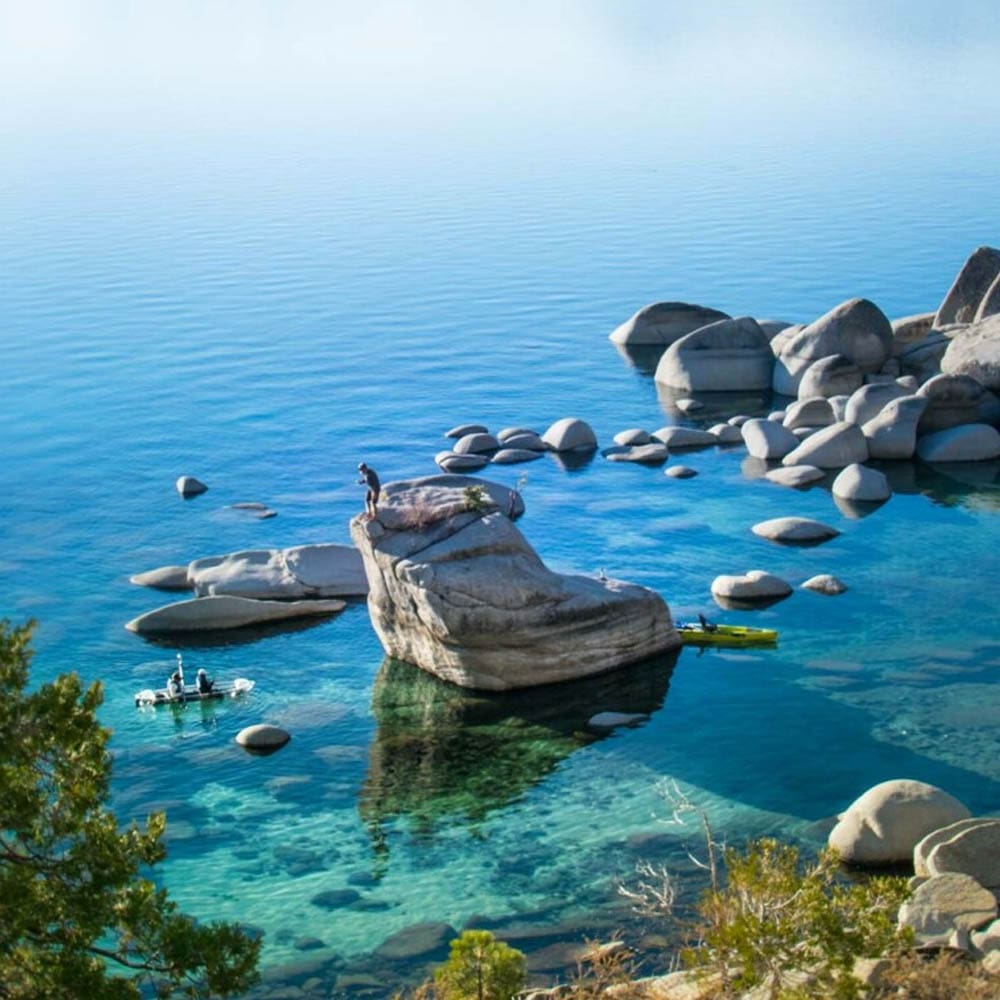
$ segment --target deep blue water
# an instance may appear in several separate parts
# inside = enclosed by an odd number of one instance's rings
[[[265,963],[279,982],[296,976],[278,967],[320,955],[323,989],[359,969],[393,989],[423,961],[370,960],[369,953],[394,932],[428,921],[510,927],[528,952],[626,924],[638,935],[614,888],[644,856],[682,869],[697,832],[675,828],[657,786],[674,781],[731,842],[767,833],[816,844],[824,821],[872,784],[896,776],[934,782],[982,813],[1000,809],[997,623],[993,582],[1000,571],[997,468],[899,466],[890,470],[896,495],[867,518],[845,516],[822,485],[800,493],[760,480],[740,447],[684,456],[700,475],[684,482],[601,459],[568,471],[552,458],[494,472],[507,484],[526,471],[524,533],[554,569],[615,575],[658,589],[678,618],[715,610],[708,588],[715,575],[761,567],[798,584],[818,571],[838,574],[850,589],[834,599],[802,591],[763,612],[726,614],[781,629],[777,650],[680,655],[581,686],[502,699],[464,695],[383,659],[362,602],[309,627],[275,628],[218,644],[154,645],[123,630],[124,622],[170,598],[128,584],[130,573],[237,549],[347,540],[347,522],[362,504],[354,467],[363,458],[387,480],[432,473],[444,430],[465,420],[544,428],[566,414],[586,418],[606,445],[618,430],[681,420],[648,373],[615,351],[606,334],[644,303],[677,298],[749,315],[805,322],[854,294],[873,298],[890,317],[934,309],[970,250],[998,242],[996,140],[982,127],[983,92],[965,106],[945,99],[962,82],[918,73],[888,81],[866,53],[835,91],[796,62],[788,72],[816,87],[800,108],[793,86],[762,91],[721,111],[719,93],[691,95],[684,115],[674,114],[667,82],[632,105],[620,84],[602,104],[541,89],[543,110],[512,99],[434,121],[262,115],[223,120],[219,93],[206,89],[208,109],[174,108],[180,127],[84,115],[16,122],[14,153],[0,167],[2,393],[0,397],[0,616],[38,619],[36,678],[72,669],[105,685],[104,721],[115,729],[115,804],[126,818],[168,808],[170,852],[162,877],[184,907],[204,919],[238,919],[265,931]],[[258,685],[246,701],[176,712],[135,710],[133,691],[164,680],[176,650],[217,676],[249,675]],[[831,522],[843,534],[818,548],[783,549],[750,534],[754,522],[789,513]],[[257,720],[284,724],[294,740],[274,757],[247,757],[232,741],[237,730]],[[601,736],[584,725],[599,710],[647,712],[646,723]],[[210,492],[184,503],[172,488],[181,473],[202,477]],[[279,516],[256,522],[227,508],[247,499],[269,503]],[[717,412],[768,412],[771,399],[743,399]],[[324,890],[350,890],[333,910],[310,902]],[[565,956],[548,951],[533,966],[554,976]],[[927,57],[920,47],[896,53],[896,69]],[[962,154],[937,135],[963,133]],[[667,962],[649,943],[644,950],[652,968]],[[295,948],[308,935],[330,951]]]

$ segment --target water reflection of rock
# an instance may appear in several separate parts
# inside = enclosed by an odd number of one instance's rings
[[[372,705],[378,728],[369,752],[368,770],[358,807],[375,840],[377,850],[384,850],[383,823],[395,817],[408,816],[416,832],[427,834],[444,818],[463,820],[473,824],[512,801],[544,778],[575,749],[607,737],[609,731],[589,730],[586,722],[600,711],[648,715],[662,707],[678,652],[669,654],[584,680],[499,694],[472,691],[451,685],[409,664],[386,658],[375,680]]]
[[[656,382],[657,397],[662,411],[673,420],[689,422],[695,420],[700,425],[706,426],[725,421],[734,415],[741,414],[757,417],[765,416],[772,410],[773,396],[771,390],[733,392],[696,392],[676,388]],[[689,414],[677,407],[677,400],[692,397],[703,405]]]

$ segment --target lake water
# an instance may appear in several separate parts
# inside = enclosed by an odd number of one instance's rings
[[[731,843],[770,833],[814,847],[828,819],[874,782],[901,776],[934,782],[982,813],[1000,810],[1000,650],[993,583],[1000,572],[998,465],[953,468],[894,463],[892,500],[864,518],[840,511],[825,484],[795,492],[763,481],[741,448],[703,450],[681,458],[700,474],[684,482],[601,458],[568,470],[552,457],[489,473],[509,486],[526,471],[524,533],[553,569],[618,576],[659,590],[678,619],[700,612],[781,630],[777,650],[681,653],[580,685],[499,698],[465,694],[384,658],[362,602],[323,622],[183,643],[150,643],[124,630],[123,623],[170,598],[127,583],[131,573],[232,550],[347,541],[347,522],[363,503],[355,468],[364,459],[387,480],[433,473],[446,428],[465,421],[544,428],[567,414],[588,419],[605,445],[623,428],[685,421],[648,372],[616,351],[606,335],[641,304],[679,298],[739,314],[807,322],[850,296],[869,296],[891,317],[934,309],[971,249],[998,242],[995,89],[982,84],[996,30],[983,4],[950,5],[947,29],[919,3],[904,35],[883,14],[792,14],[778,6],[763,20],[671,19],[640,4],[540,10],[522,25],[512,13],[457,11],[441,3],[416,16],[378,4],[367,19],[330,6],[277,23],[256,7],[230,38],[216,12],[147,13],[131,24],[96,18],[89,33],[55,4],[51,23],[18,25],[38,48],[5,65],[17,98],[4,113],[0,263],[3,357],[0,450],[0,616],[37,619],[35,677],[72,669],[105,685],[104,721],[114,729],[114,804],[125,818],[167,808],[169,851],[162,878],[182,907],[204,919],[236,919],[264,931],[268,985],[387,995],[444,952],[391,936],[420,924],[497,927],[527,952],[543,979],[560,974],[581,939],[625,927],[651,969],[670,960],[615,892],[642,859],[675,867],[692,899],[701,877],[685,858],[698,832],[673,826],[662,784],[680,789]],[[708,589],[714,576],[759,568],[799,583],[819,572],[836,573],[850,589],[835,599],[803,591],[761,612],[717,612]],[[165,681],[176,652],[218,677],[251,676],[258,686],[241,702],[137,711],[133,692]],[[751,535],[754,522],[794,513],[829,522],[842,534],[816,548],[782,548]],[[232,737],[258,720],[285,725],[294,740],[272,757],[248,757]],[[711,401],[694,426],[773,406],[768,398]],[[600,710],[644,713],[642,724],[601,734],[585,723]],[[179,474],[198,475],[211,490],[185,503],[172,488]],[[265,501],[279,516],[261,522],[229,509],[237,501]]]

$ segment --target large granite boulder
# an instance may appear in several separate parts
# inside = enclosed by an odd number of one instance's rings
[[[169,590],[189,590],[191,586],[188,576],[188,566],[165,566],[130,576],[129,581],[134,585],[151,587],[156,589]]]
[[[457,440],[453,446],[452,451],[457,454],[470,454],[477,455],[496,451],[499,447],[499,442],[491,434],[482,432],[475,432],[464,435]]]
[[[945,374],[970,376],[980,385],[995,392],[1000,391],[1000,314],[995,314],[967,327],[950,341],[940,361],[941,372]]]
[[[891,401],[912,394],[909,390],[894,380],[890,382],[866,384],[860,387],[850,395],[844,410],[843,419],[858,426],[862,426],[878,414]]]
[[[917,886],[912,896],[901,905],[898,916],[899,926],[912,928],[918,940],[939,943],[946,942],[956,929],[970,931],[991,923],[997,917],[998,907],[994,894],[968,875],[950,873],[931,878]]]
[[[851,501],[877,503],[887,500],[893,492],[884,473],[860,464],[854,463],[844,468],[833,481],[831,492],[836,497]]]
[[[858,388],[864,384],[864,375],[861,370],[851,359],[839,354],[835,354],[816,360],[806,368],[799,385],[798,394],[799,399],[807,399],[811,397],[823,397],[828,398],[841,395],[848,396]]]
[[[920,437],[917,442],[916,453],[925,462],[965,462],[986,461],[1000,457],[1000,433],[988,424],[968,424],[962,426],[949,428]]]
[[[997,819],[985,819],[981,817],[970,817],[953,823],[935,830],[928,834],[915,845],[913,855],[913,864],[915,877],[928,878],[931,874],[927,864],[928,859],[932,851],[940,844],[951,839],[961,832],[983,822],[996,823]]]
[[[779,422],[767,419],[753,418],[743,423],[740,429],[749,454],[755,458],[764,460],[780,459],[799,446],[799,439]]]
[[[1000,274],[998,274],[981,300],[974,319],[976,323],[1000,313]]]
[[[775,392],[796,397],[803,373],[814,361],[836,354],[842,355],[857,365],[862,372],[876,372],[893,352],[893,336],[889,320],[876,305],[865,299],[858,298],[844,302],[793,335],[780,334],[771,342],[776,358],[772,385]]]
[[[966,323],[974,320],[980,303],[1000,273],[1000,251],[989,246],[981,246],[972,253],[963,266],[938,309],[933,324],[935,328],[954,323]]]
[[[953,336],[966,327],[962,325],[948,330],[940,330],[932,329],[924,339],[903,350],[898,358],[901,371],[916,378],[919,384],[940,373],[941,361]]]
[[[352,538],[362,553],[370,587],[368,603],[372,623],[387,654],[464,687],[493,690],[528,687],[599,674],[671,649],[680,643],[665,602],[653,591],[617,580],[561,575],[549,570],[509,518],[524,509],[518,496],[500,485],[458,477],[434,477],[385,485],[376,522],[355,518],[351,523]]]
[[[457,474],[479,470],[489,463],[489,458],[486,454],[474,453],[459,453],[452,451],[442,450],[435,455],[434,462],[446,473]]]
[[[362,596],[367,593],[367,581],[360,553],[352,546],[333,544],[314,544],[279,550],[251,550],[193,560],[187,568],[187,580],[198,596],[232,595],[254,599],[277,599],[284,600],[318,597]]]
[[[548,449],[557,452],[588,452],[597,449],[597,441],[596,436],[589,424],[578,418],[567,417],[557,421],[548,428],[542,436],[542,440]]]
[[[862,432],[868,445],[869,457],[875,460],[910,459],[913,455],[916,447],[917,429],[920,417],[927,405],[927,398],[914,395],[909,395],[892,400],[862,426]]]
[[[824,478],[825,473],[814,466],[806,465],[782,467],[769,470],[764,474],[764,478],[773,483],[793,488],[802,488]]]
[[[881,865],[910,862],[917,843],[930,832],[969,816],[970,812],[962,803],[941,789],[923,782],[907,779],[896,779],[883,782],[871,788],[848,807],[828,836],[828,842],[846,862],[859,865]]]
[[[893,336],[893,356],[897,357],[906,350],[923,340],[929,333],[932,328],[935,315],[934,311],[897,318],[891,321],[891,325]]]
[[[783,458],[783,464],[788,465],[808,464],[823,468],[840,468],[853,463],[864,463],[869,456],[867,443],[861,429],[847,422],[838,422],[815,432],[805,439],[791,452]]]
[[[718,439],[707,430],[672,425],[663,427],[652,433],[652,438],[666,446],[671,450],[692,449],[714,446],[718,444]]]
[[[711,593],[718,599],[725,599],[746,602],[768,602],[788,596],[792,591],[791,586],[781,578],[761,570],[753,570],[741,575],[721,575],[716,577],[711,584]]]
[[[614,330],[609,337],[616,344],[631,346],[650,345],[667,346],[694,330],[717,321],[729,319],[728,314],[698,305],[676,302],[663,302],[645,306]]]
[[[225,595],[196,598],[167,605],[139,616],[126,624],[125,628],[142,635],[152,635],[169,633],[228,629],[281,620],[320,615],[330,615],[341,611],[346,606],[342,600],[322,599],[291,601],[257,600]]]
[[[789,405],[785,413],[783,424],[789,430],[806,427],[821,427],[828,426],[836,422],[836,416],[828,398],[817,396],[809,398],[803,398]]]
[[[926,864],[928,875],[935,876],[950,872],[965,874],[977,880],[980,884],[989,888],[1000,888],[1000,819],[984,819],[966,825],[935,845],[928,854]]]
[[[983,404],[986,393],[983,387],[976,379],[964,374],[947,374],[943,373],[928,379],[917,391],[917,395],[927,399],[928,404],[918,424],[919,433],[923,434],[965,424],[976,423],[980,418],[980,408]]]
[[[770,387],[774,360],[769,339],[753,318],[742,317],[737,319],[723,319],[686,334],[668,347],[657,365],[655,380],[664,384],[693,391],[761,390]]]
[[[493,454],[490,459],[491,464],[513,464],[532,461],[539,459],[543,457],[544,452],[525,448],[504,447]]]

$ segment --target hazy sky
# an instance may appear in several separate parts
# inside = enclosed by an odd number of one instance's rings
[[[433,127],[447,122],[525,119],[569,127],[573,120],[670,120],[756,128],[779,108],[803,115],[893,115],[895,93],[903,106],[973,121],[996,110],[994,72],[999,34],[993,1],[841,0],[819,4],[791,0],[752,4],[626,0],[478,3],[473,0],[357,0],[0,0],[0,84],[4,92],[2,122],[15,129],[191,126],[364,123],[368,127]]]

